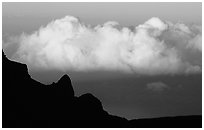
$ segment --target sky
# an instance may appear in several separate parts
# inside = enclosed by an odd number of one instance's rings
[[[91,93],[101,100],[105,110],[112,114],[124,117],[128,119],[157,117],[168,116],[191,115],[202,114],[202,32],[201,28],[202,24],[202,3],[160,3],[155,3],[3,3],[2,18],[2,24],[3,42],[2,47],[9,58],[18,62],[27,64],[30,75],[35,79],[43,83],[48,84],[56,81],[64,74],[69,74],[77,97],[85,93]]]

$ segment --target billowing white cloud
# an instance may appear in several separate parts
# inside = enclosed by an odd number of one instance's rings
[[[199,49],[197,50],[202,51],[202,36],[200,35],[196,35],[195,37],[190,40],[188,45],[187,46],[187,47],[192,48]]]
[[[46,27],[42,27],[31,34],[23,34],[15,39],[11,37],[9,41],[4,42],[3,48],[7,50],[11,49],[13,45],[17,48],[10,59],[27,64],[30,69],[55,69],[66,72],[71,71],[93,71],[97,70],[120,71],[134,73],[151,75],[160,74],[196,73],[201,71],[201,62],[202,58],[197,56],[202,53],[202,48],[201,27],[196,25],[188,26],[180,23],[174,24],[168,21],[163,21],[156,17],[151,18],[143,24],[136,26],[134,30],[132,30],[127,27],[122,27],[118,28],[119,23],[112,21],[93,27],[86,25],[73,16],[65,16],[67,17],[50,22]],[[196,60],[196,62],[192,62],[192,60]]]
[[[160,92],[164,91],[164,90],[169,88],[168,85],[162,82],[151,82],[153,83],[148,83],[147,85],[147,89],[153,91]]]

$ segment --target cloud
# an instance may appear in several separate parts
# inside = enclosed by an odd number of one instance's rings
[[[164,91],[164,90],[169,88],[168,85],[164,84],[166,83],[160,82],[151,82],[153,83],[148,83],[147,85],[147,89],[150,90],[158,92],[160,92]]]
[[[46,26],[39,29],[31,34],[23,34],[14,38],[10,37],[8,41],[3,41],[3,48],[5,51],[14,50],[12,54],[11,59],[28,65],[29,69],[33,70],[38,69],[55,70],[59,70],[64,72],[75,71],[81,72],[88,71],[106,70],[107,71],[120,71],[128,73],[134,73],[147,75],[166,74],[177,74],[196,73],[201,72],[201,56],[197,57],[202,53],[202,41],[201,26],[195,25],[188,26],[180,23],[174,24],[168,21],[163,21],[156,17],[154,17],[148,20],[143,24],[136,26],[134,30],[127,27],[120,27],[119,23],[113,21],[107,22],[102,25],[98,25],[94,27],[85,24],[78,19],[72,16],[67,16],[65,17],[51,22]]]

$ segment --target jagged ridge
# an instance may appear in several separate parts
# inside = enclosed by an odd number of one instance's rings
[[[76,127],[132,127],[202,127],[202,117],[200,116],[170,117],[165,118],[145,119],[134,120],[128,121],[127,119],[116,116],[110,115],[105,111],[103,109],[102,103],[95,97],[91,94],[85,94],[79,97],[74,96],[74,91],[72,86],[71,81],[68,75],[64,75],[58,82],[50,85],[44,85],[30,78],[30,75],[28,74],[26,65],[14,62],[7,59],[3,52],[2,57],[2,97],[2,126],[11,128],[13,127],[26,128],[24,127],[45,128],[49,128],[53,127],[57,128]]]

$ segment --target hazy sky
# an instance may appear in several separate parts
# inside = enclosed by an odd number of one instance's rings
[[[175,22],[182,21],[186,23],[196,23],[201,24],[202,18],[202,3],[146,3],[3,3],[3,30],[22,33],[20,32],[24,31],[29,32],[38,29],[41,25],[45,25],[52,20],[56,19],[61,18],[67,15],[72,15],[80,18],[84,22],[88,24],[94,25],[101,24],[105,22],[113,20],[118,21],[121,25],[126,26],[136,25],[142,23],[152,17],[158,17],[165,20],[169,20]]]
[[[32,55],[37,62],[25,60],[31,66],[30,71],[32,77],[44,83],[56,82],[65,72],[68,73],[72,81],[76,96],[86,93],[91,93],[101,100],[105,110],[112,114],[125,117],[129,119],[147,117],[171,116],[201,114],[202,112],[202,75],[200,69],[202,65],[202,53],[201,38],[202,32],[200,29],[202,22],[202,3],[3,3],[3,10],[2,15],[3,21],[2,25],[3,41],[3,46],[7,44],[9,49],[5,49],[6,55],[10,57],[15,53],[19,46],[21,47],[20,53],[21,59],[26,54]],[[115,64],[105,64],[108,58],[104,58],[105,62],[101,62],[106,53],[97,53],[98,59],[96,62],[106,68],[105,70],[91,67],[89,63],[75,61],[74,65],[78,64],[79,68],[70,70],[68,66],[68,62],[61,61],[60,53],[56,52],[51,49],[53,55],[47,59],[54,58],[49,66],[32,69],[32,63],[44,63],[43,58],[34,55],[41,46],[36,47],[37,42],[42,43],[48,39],[48,43],[52,43],[53,40],[61,43],[60,38],[73,34],[65,31],[64,26],[69,28],[69,22],[78,32],[83,27],[77,25],[90,24],[91,26],[102,25],[108,21],[117,21],[121,26],[132,27],[138,27],[138,30],[131,33],[135,35],[137,43],[143,43],[135,47],[137,52],[144,60],[139,60],[135,56],[131,61],[123,59],[124,62],[129,65],[128,67],[121,65],[119,61],[115,60],[117,57],[109,60]],[[107,41],[117,40],[124,36],[123,43],[127,39],[131,39],[132,35],[127,30],[119,31],[114,31],[113,23],[109,23],[104,30],[99,28],[96,33],[91,29],[87,27],[88,33],[84,34],[73,43],[79,48],[83,47],[82,43],[94,50],[96,49],[90,44],[94,41],[101,42],[100,39],[105,37]],[[49,26],[48,30],[43,29],[36,35],[26,35],[25,37],[19,36],[24,32],[27,34],[31,34],[36,31],[41,27],[57,19],[62,19],[54,24]],[[116,63],[123,71],[131,65],[136,73],[124,73],[110,70],[106,70],[108,68],[114,67]],[[59,36],[51,35],[55,28],[66,32],[65,36],[60,34]],[[106,50],[115,51],[114,47],[121,46],[113,44],[113,46],[104,47],[99,50]],[[162,51],[162,56],[167,56],[167,58],[153,57],[158,53],[154,51]],[[86,72],[86,64],[89,68],[98,70],[91,72]],[[154,30],[150,37],[142,32],[150,31]],[[69,14],[80,20],[70,17],[62,18]],[[64,73],[56,69],[61,68],[66,70]],[[90,60],[81,58],[80,61],[85,61]],[[173,27],[167,30],[166,25]],[[147,59],[154,62],[143,62]],[[50,54],[50,49],[45,49]],[[165,39],[159,43],[159,39]],[[149,50],[152,53],[144,53]],[[107,52],[111,57],[112,53]],[[164,23],[168,21],[173,23]],[[172,47],[177,49],[168,49]],[[159,17],[157,18],[150,19],[153,17]],[[53,28],[51,32],[49,28]],[[190,45],[184,46],[188,43]],[[52,38],[56,36],[56,39]],[[132,45],[132,43],[126,43]]]

